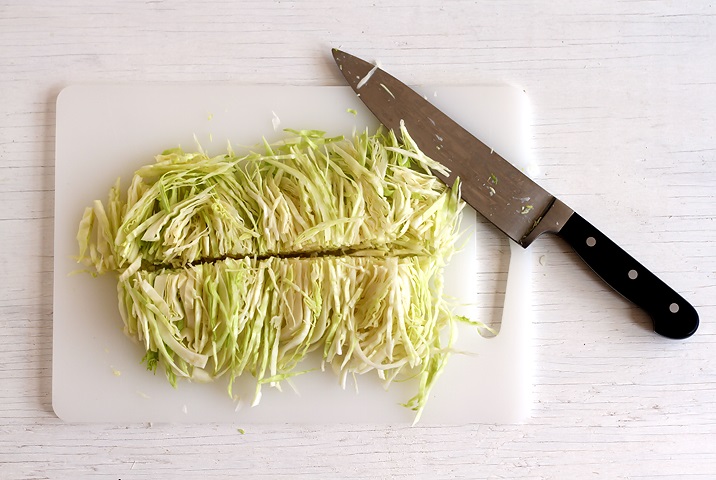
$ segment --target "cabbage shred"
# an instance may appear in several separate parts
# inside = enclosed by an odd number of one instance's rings
[[[400,142],[392,132],[358,133],[350,139],[328,138],[320,131],[291,131],[283,141],[261,147],[263,151],[238,156],[232,151],[216,157],[173,149],[156,156],[156,162],[137,170],[125,195],[121,195],[119,181],[111,188],[106,206],[98,200],[85,210],[78,232],[79,260],[97,273],[117,272],[119,307],[126,334],[140,341],[146,351],[144,360],[151,371],[162,365],[173,385],[179,377],[203,381],[227,376],[230,396],[235,378],[247,373],[256,378],[256,405],[264,385],[280,388],[281,382],[301,372],[300,362],[312,351],[336,372],[344,387],[348,376],[374,371],[387,384],[397,379],[418,377],[417,394],[405,403],[419,418],[434,382],[445,365],[454,338],[456,317],[443,297],[442,270],[455,248],[462,207],[458,180],[451,189],[432,175],[431,170],[448,171],[423,154],[402,126]]]

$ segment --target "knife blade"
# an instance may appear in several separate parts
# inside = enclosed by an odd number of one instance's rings
[[[644,310],[652,319],[655,332],[668,338],[683,339],[692,335],[698,328],[699,318],[695,308],[680,295],[595,227],[561,201],[552,195],[415,91],[377,66],[337,49],[332,49],[333,57],[345,79],[376,118],[400,138],[400,125],[404,125],[413,140],[426,155],[450,169],[450,175],[432,172],[449,186],[459,177],[462,198],[512,240],[526,248],[538,237],[545,233],[556,234],[565,240],[595,273],[617,292]]]

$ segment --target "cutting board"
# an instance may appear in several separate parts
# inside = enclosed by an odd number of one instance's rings
[[[53,334],[53,407],[58,417],[69,422],[230,422],[238,425],[284,423],[322,424],[341,423],[411,424],[414,413],[400,405],[415,393],[415,381],[395,382],[386,392],[374,372],[349,381],[344,391],[331,370],[311,372],[293,379],[295,390],[285,385],[282,392],[265,387],[260,405],[251,408],[253,385],[250,378],[238,382],[239,402],[229,399],[224,379],[211,384],[182,382],[173,390],[161,372],[154,375],[140,364],[143,348],[125,336],[117,309],[116,280],[111,274],[97,278],[72,272],[80,267],[71,259],[76,253],[75,233],[84,208],[95,199],[105,199],[110,186],[120,176],[125,189],[135,169],[150,162],[162,150],[180,145],[190,151],[198,143],[211,154],[223,154],[229,141],[238,152],[244,146],[256,144],[263,136],[270,141],[283,137],[282,128],[326,130],[329,135],[350,135],[353,129],[375,128],[377,122],[348,87],[249,86],[172,84],[143,86],[111,85],[77,85],[62,90],[57,101],[54,303]],[[464,215],[465,245],[446,268],[446,294],[461,304],[457,311],[479,321],[478,289],[479,256],[509,254],[509,268],[500,334],[485,339],[472,327],[461,325],[456,351],[436,384],[420,424],[447,424],[520,422],[529,411],[530,253],[511,243],[499,249],[477,245],[477,238],[494,227],[477,219],[474,211],[468,208]],[[527,103],[522,91],[505,86],[419,87],[428,99],[521,168],[528,168]],[[317,366],[315,357],[306,366]]]

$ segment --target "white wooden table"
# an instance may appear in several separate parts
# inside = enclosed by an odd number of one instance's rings
[[[137,479],[184,477],[313,478],[716,478],[716,160],[716,4],[704,1],[396,1],[390,2],[278,1],[68,1],[0,1],[0,464],[0,478],[106,478]],[[328,53],[332,45],[381,63],[407,83],[441,84],[507,82],[525,89],[534,106],[534,153],[541,168],[538,181],[594,223],[684,295],[701,312],[702,328],[686,342],[667,341],[651,333],[649,319],[598,281],[562,242],[547,238],[534,243],[535,339],[535,404],[531,418],[523,425],[466,425],[452,428],[304,427],[253,428],[242,435],[230,426],[64,425],[51,410],[54,104],[59,89],[73,82],[231,81],[239,83],[342,84]],[[485,274],[487,282],[505,275],[500,271]]]

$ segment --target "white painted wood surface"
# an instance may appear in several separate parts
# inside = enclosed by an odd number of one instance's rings
[[[0,447],[0,478],[104,478],[141,479],[174,477],[331,478],[713,478],[716,473],[716,300],[716,6],[706,1],[447,1],[399,0],[391,2],[189,1],[5,1],[0,3]],[[536,384],[533,417],[523,425],[471,425],[385,429],[371,426],[250,428],[244,436],[229,426],[65,425],[51,413],[52,253],[55,96],[64,85],[81,82],[231,81],[240,83],[341,84],[327,50],[335,45],[369,59],[380,59],[385,68],[411,84],[465,84],[489,81],[513,83],[526,90],[534,105],[534,152],[542,171],[537,179],[690,299],[701,314],[702,326],[694,337],[684,342],[667,341],[651,334],[647,317],[606,288],[556,239],[543,239],[534,244]],[[486,305],[497,302],[506,266],[496,265],[479,274]],[[495,238],[495,248],[507,248]]]

